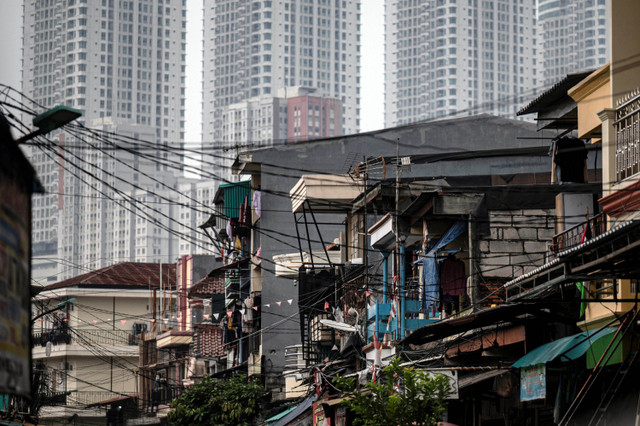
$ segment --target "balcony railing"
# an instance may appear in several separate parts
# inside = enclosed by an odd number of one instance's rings
[[[574,226],[554,236],[552,240],[551,251],[554,256],[563,251],[569,249],[582,243],[584,239],[592,238],[602,234],[606,231],[606,223],[604,215],[602,213],[589,219],[589,220]],[[588,223],[589,227],[589,231],[585,231]]]
[[[39,397],[44,406],[59,406],[61,405],[75,407],[85,407],[89,405],[101,403],[123,395],[119,393],[106,391],[74,391],[67,392],[50,392],[46,394],[40,394]]]
[[[33,333],[32,346],[46,346],[47,342],[51,342],[53,345],[68,344],[91,345],[101,345],[120,346],[137,345],[137,341],[131,332],[121,330],[71,330],[68,328],[62,328]]]
[[[614,124],[616,133],[616,177],[617,181],[625,179],[640,172],[640,94],[637,90],[628,97],[619,102],[616,112],[616,120]]]

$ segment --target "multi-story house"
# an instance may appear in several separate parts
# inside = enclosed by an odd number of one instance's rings
[[[145,396],[139,393],[137,384],[139,376],[146,374],[138,370],[139,349],[138,338],[161,320],[156,317],[158,310],[156,294],[165,290],[168,295],[175,287],[176,270],[175,265],[150,263],[119,263],[46,286],[33,301],[33,352],[34,372],[39,379],[35,392],[42,405],[39,409],[39,418],[45,422],[66,421],[71,418],[79,418],[84,424],[104,422],[105,412],[92,407],[109,404],[114,398],[123,405],[129,400],[139,398],[144,400]],[[63,301],[69,301],[59,310],[55,310],[56,306]]]

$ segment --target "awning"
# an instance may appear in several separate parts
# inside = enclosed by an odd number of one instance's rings
[[[265,420],[265,424],[269,425],[282,418],[297,408],[297,404],[293,406],[280,413]]]
[[[310,396],[296,407],[296,409],[291,411],[285,416],[271,426],[284,426],[288,424],[302,415],[306,411],[312,407],[313,403],[316,399],[316,394]]]
[[[122,394],[118,396],[105,400],[99,402],[93,403],[87,405],[87,408],[91,407],[107,405],[114,403],[123,401],[128,400],[133,398],[137,398],[137,393],[133,393],[129,394]]]
[[[502,369],[493,369],[495,370],[486,371],[461,377],[459,379],[458,386],[458,390],[481,382],[501,375],[509,372],[508,370]]]
[[[556,340],[538,347],[527,354],[514,363],[511,367],[518,368],[531,366],[552,361],[559,358],[563,362],[577,359],[583,355],[594,345],[596,345],[599,340],[607,338],[617,330],[617,327],[610,327],[598,330],[591,330]]]

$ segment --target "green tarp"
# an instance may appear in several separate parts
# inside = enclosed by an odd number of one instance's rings
[[[603,353],[618,327],[610,327],[600,330],[590,330],[560,339],[554,341],[543,345],[533,350],[521,358],[511,366],[515,368],[520,368],[548,362],[557,359],[561,361],[568,361],[577,359],[589,351],[591,358],[598,357]],[[613,363],[613,358],[609,363]]]
[[[265,419],[265,423],[270,425],[271,424],[282,418],[297,408],[297,404],[288,409],[266,420]]]

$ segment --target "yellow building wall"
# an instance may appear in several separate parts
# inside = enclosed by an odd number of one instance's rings
[[[640,0],[610,0],[610,13],[611,19],[610,23],[611,33],[610,41],[611,63],[611,85],[613,97],[613,107],[615,107],[618,100],[623,98],[627,94],[640,86],[639,62],[640,52]]]

